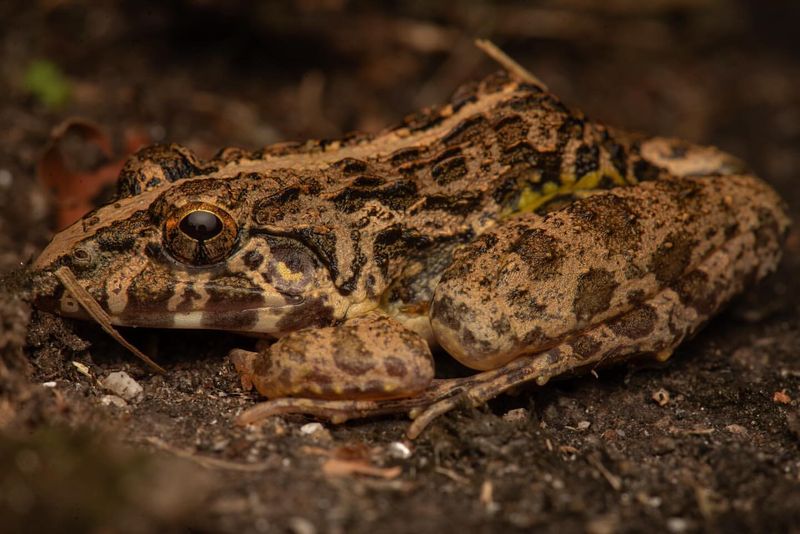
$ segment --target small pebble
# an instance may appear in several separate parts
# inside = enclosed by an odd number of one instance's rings
[[[0,188],[4,189],[10,187],[13,181],[13,175],[9,170],[5,169],[0,169]]]
[[[289,520],[289,530],[294,534],[316,534],[317,530],[313,523],[309,520],[305,518],[301,517],[294,517]]]
[[[116,395],[104,395],[100,400],[101,404],[108,406],[112,405],[119,408],[123,408],[128,405],[126,401],[122,398]]]
[[[773,400],[774,402],[787,405],[791,403],[792,399],[786,392],[784,389],[780,391],[776,391],[773,395]]]
[[[524,408],[517,408],[509,411],[505,413],[502,417],[504,421],[512,423],[523,422],[528,418],[528,410]]]
[[[670,395],[668,391],[662,388],[654,391],[651,397],[653,401],[654,401],[660,406],[666,406],[670,401]]]
[[[667,528],[671,533],[679,534],[685,532],[689,527],[688,521],[682,518],[676,517],[672,517],[667,520]]]
[[[41,384],[43,387],[50,388],[54,388],[57,386],[57,382],[53,381],[47,381],[49,382],[44,382]]]
[[[388,454],[394,458],[403,459],[408,459],[412,454],[411,450],[406,444],[396,441],[389,444],[388,449]]]
[[[585,420],[583,421],[578,422],[576,428],[581,431],[586,430],[591,426],[591,422]]]
[[[305,435],[311,435],[323,430],[325,429],[322,424],[318,422],[312,422],[304,425],[300,428],[300,432]]]
[[[111,392],[128,401],[131,401],[138,398],[143,393],[143,387],[126,372],[121,371],[111,373],[106,377],[100,380],[101,386]]]

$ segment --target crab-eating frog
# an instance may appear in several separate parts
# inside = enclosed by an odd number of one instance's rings
[[[338,140],[275,145],[253,152],[228,148],[206,162],[179,145],[154,145],[135,154],[120,173],[117,198],[56,235],[35,263],[39,306],[67,316],[87,316],[52,273],[65,266],[118,326],[207,329],[257,334],[269,339],[255,352],[235,350],[231,356],[244,381],[270,399],[242,415],[245,422],[274,413],[301,412],[337,420],[405,410],[416,418],[408,433],[415,437],[432,418],[459,405],[478,405],[513,386],[648,354],[663,359],[747,285],[775,269],[789,222],[781,198],[734,158],[718,150],[671,139],[628,134],[588,120],[541,87],[502,72],[460,88],[449,103],[408,116],[401,125],[381,133]],[[478,374],[464,378],[435,379],[431,348],[438,346]]]

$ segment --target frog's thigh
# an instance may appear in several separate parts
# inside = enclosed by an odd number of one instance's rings
[[[333,327],[306,329],[289,334],[257,353],[238,350],[232,352],[231,356],[245,383],[250,381],[261,394],[269,398],[296,397],[325,399],[372,400],[399,398],[413,395],[425,389],[433,378],[433,360],[428,345],[424,340],[395,321],[379,314],[352,319]]]
[[[552,364],[563,371],[592,361],[622,358],[635,353],[668,351],[709,318],[747,282],[761,277],[776,266],[788,221],[777,195],[758,179],[747,176],[678,179],[647,183],[594,195],[544,217],[525,215],[512,218],[459,253],[437,288],[430,313],[433,332],[441,345],[464,364],[480,370],[496,369],[518,357],[558,347],[559,363]]]

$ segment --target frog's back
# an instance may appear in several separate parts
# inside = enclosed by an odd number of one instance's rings
[[[342,140],[273,145],[255,152],[227,148],[210,161],[201,161],[190,151],[177,145],[148,147],[130,159],[119,179],[119,197],[58,235],[37,261],[37,267],[66,265],[81,270],[86,279],[121,279],[114,288],[96,288],[100,301],[110,294],[118,295],[119,325],[147,320],[158,326],[169,323],[171,314],[158,323],[144,313],[164,307],[164,300],[183,314],[196,313],[203,319],[183,318],[182,327],[226,325],[218,310],[208,310],[200,287],[232,283],[254,301],[284,285],[294,292],[302,274],[291,269],[308,250],[323,265],[333,287],[305,296],[305,303],[320,302],[320,324],[382,305],[385,309],[413,308],[413,315],[424,316],[431,293],[456,248],[495,226],[500,219],[519,213],[548,210],[602,188],[669,176],[671,164],[687,161],[666,142],[664,154],[644,155],[661,145],[620,134],[586,120],[580,113],[572,112],[547,91],[500,73],[459,89],[449,103],[408,116],[401,125],[376,135],[357,136]],[[176,229],[187,213],[208,210],[228,232],[221,235],[217,249],[199,252],[198,244]],[[95,250],[104,258],[90,269],[76,263],[70,252],[81,247]],[[278,327],[269,321],[249,318],[247,324],[237,318],[236,328],[244,330],[292,330],[294,323]],[[213,290],[227,297],[226,307],[240,306],[229,300],[233,290]],[[288,257],[278,262],[273,248]],[[135,264],[139,276],[126,274]]]

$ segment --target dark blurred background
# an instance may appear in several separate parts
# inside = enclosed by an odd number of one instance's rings
[[[111,167],[138,145],[166,141],[180,142],[207,158],[226,145],[254,148],[277,141],[334,137],[353,130],[380,131],[421,106],[442,102],[460,85],[499,68],[473,45],[474,38],[489,38],[550,86],[566,103],[612,125],[717,145],[741,157],[782,193],[795,220],[800,219],[800,189],[795,185],[800,167],[800,5],[797,0],[690,0],[390,1],[358,0],[230,1],[0,0],[0,274],[27,264],[52,236],[54,199],[36,176],[53,128],[74,116],[91,122],[111,140],[112,154],[94,150],[84,142],[64,143],[67,167],[80,174]],[[443,445],[422,445],[414,463],[422,493],[391,487],[391,498],[373,487],[316,483],[318,464],[301,455],[297,472],[281,471],[279,458],[269,473],[281,481],[271,490],[258,478],[228,476],[216,491],[215,522],[175,520],[202,530],[260,529],[313,534],[315,524],[367,532],[377,517],[394,525],[482,525],[484,530],[545,524],[562,531],[667,530],[680,533],[704,525],[724,531],[747,524],[753,530],[797,526],[797,441],[800,431],[797,401],[778,411],[771,392],[797,382],[798,318],[798,238],[791,234],[782,271],[729,316],[754,321],[779,313],[766,327],[720,321],[692,350],[704,349],[702,357],[678,359],[667,371],[636,375],[631,386],[621,370],[600,399],[596,393],[609,382],[579,382],[574,391],[546,390],[536,398],[540,418],[559,430],[522,442],[512,455],[504,447],[521,430],[485,431],[477,423]],[[98,392],[59,353],[65,346],[91,363],[87,345],[66,329],[49,331],[40,325],[28,333],[28,348],[49,338],[55,365],[48,370],[41,355],[33,367],[0,364],[0,429],[40,427],[64,418],[75,427],[96,416]],[[200,437],[172,435],[166,422],[181,421],[170,402],[192,402],[195,387],[182,385],[227,380],[220,391],[238,387],[223,359],[208,358],[195,370],[188,357],[163,389],[167,398],[138,411],[129,441],[154,428],[165,428],[164,440],[199,447]],[[28,311],[15,299],[0,293],[0,356],[23,355]],[[565,461],[572,453],[543,448],[549,440],[597,451],[614,472],[624,475],[629,493],[613,493],[591,463]],[[603,421],[597,418],[583,443],[572,430],[560,430],[564,413],[609,413],[605,395],[621,394],[600,438]],[[466,472],[472,483],[488,476],[507,481],[494,495],[505,508],[495,516],[478,503],[478,486],[461,481],[452,471]],[[695,405],[665,409],[667,422],[657,431],[650,394],[663,383]],[[68,400],[25,384],[65,378],[76,393]],[[44,478],[41,486],[56,488],[41,517],[73,517],[47,507],[74,492]],[[386,442],[381,427],[357,426],[343,435]],[[186,425],[200,434],[218,417],[200,409]],[[716,427],[715,435],[669,434],[671,425]],[[240,451],[218,450],[238,460],[255,444],[226,436]],[[235,504],[257,489],[272,507]],[[723,431],[740,414],[753,435]],[[284,458],[300,453],[292,443],[275,439]],[[743,354],[735,341],[715,345],[733,335],[753,342]],[[522,457],[519,479],[500,473]],[[698,476],[703,487],[674,481],[680,469],[684,477]],[[637,439],[606,438],[615,425]],[[15,473],[26,465],[10,461],[0,472]],[[70,452],[89,464],[81,441]],[[292,514],[305,513],[314,521],[297,522]],[[436,474],[430,464],[450,466]],[[537,422],[524,432],[540,432]],[[388,434],[398,437],[401,423]]]

